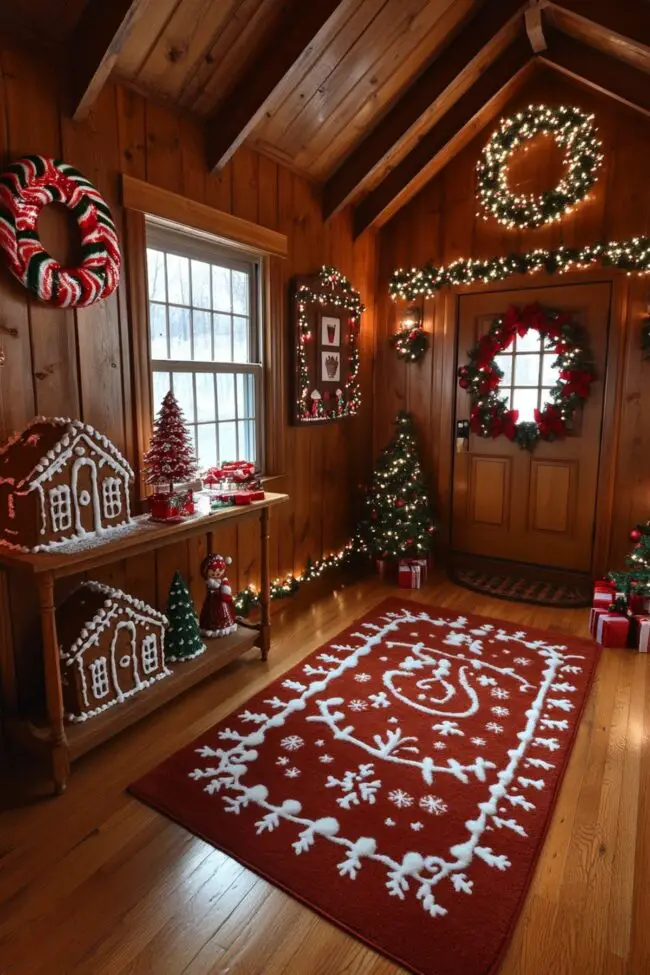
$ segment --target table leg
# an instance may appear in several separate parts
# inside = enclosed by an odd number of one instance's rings
[[[269,557],[269,508],[263,508],[260,515],[261,536],[261,623],[260,627],[262,660],[267,660],[270,648],[270,580]]]
[[[50,734],[52,773],[55,790],[58,795],[65,790],[70,768],[68,745],[63,722],[64,714],[57,631],[56,626],[54,596],[54,579],[50,572],[37,575],[37,581],[43,648],[43,657],[47,710]]]

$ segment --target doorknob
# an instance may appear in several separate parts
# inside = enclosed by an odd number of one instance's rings
[[[469,445],[468,440],[469,442],[470,425],[468,420],[459,420],[456,424],[456,451],[459,453],[468,451]]]

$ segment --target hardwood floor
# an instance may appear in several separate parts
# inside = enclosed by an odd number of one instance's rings
[[[202,732],[290,666],[395,590],[373,577],[317,598],[308,586],[276,616],[274,646],[267,666],[255,656],[240,661],[75,764],[66,795],[12,807],[0,815],[0,975],[317,975],[396,975],[398,968],[249,871],[125,794],[127,784]],[[648,975],[650,969],[650,671],[647,655],[605,650],[534,880],[500,975]],[[400,592],[403,597],[585,636],[588,611],[545,608],[488,599],[437,578],[420,592]]]

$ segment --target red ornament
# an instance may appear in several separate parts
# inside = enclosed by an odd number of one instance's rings
[[[404,501],[401,499],[397,499],[396,504],[395,502],[395,507],[400,508],[402,508],[404,505]]]
[[[637,529],[635,529],[630,532],[630,539],[635,542],[638,542],[641,538],[642,537],[641,532]]]

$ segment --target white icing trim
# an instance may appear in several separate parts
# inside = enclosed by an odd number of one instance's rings
[[[133,662],[133,674],[136,690],[141,686],[141,682],[138,670],[136,652],[136,648],[137,630],[134,622],[130,620],[118,622],[115,627],[111,643],[111,670],[113,678],[114,688],[117,697],[120,702],[124,699],[125,694],[120,685],[117,669],[118,662],[116,658],[117,641],[122,630],[128,630],[131,635],[131,658]]]
[[[200,635],[209,638],[214,638],[223,637],[235,632],[238,627],[237,622],[228,627],[216,630],[210,630],[200,629]]]
[[[66,720],[72,723],[81,723],[105,711],[109,708],[119,703],[116,697],[101,706],[77,715],[78,714],[66,713]],[[166,668],[148,680],[142,681],[139,687],[135,688],[123,695],[123,699],[129,698],[143,689],[168,676],[172,676],[172,672]]]

